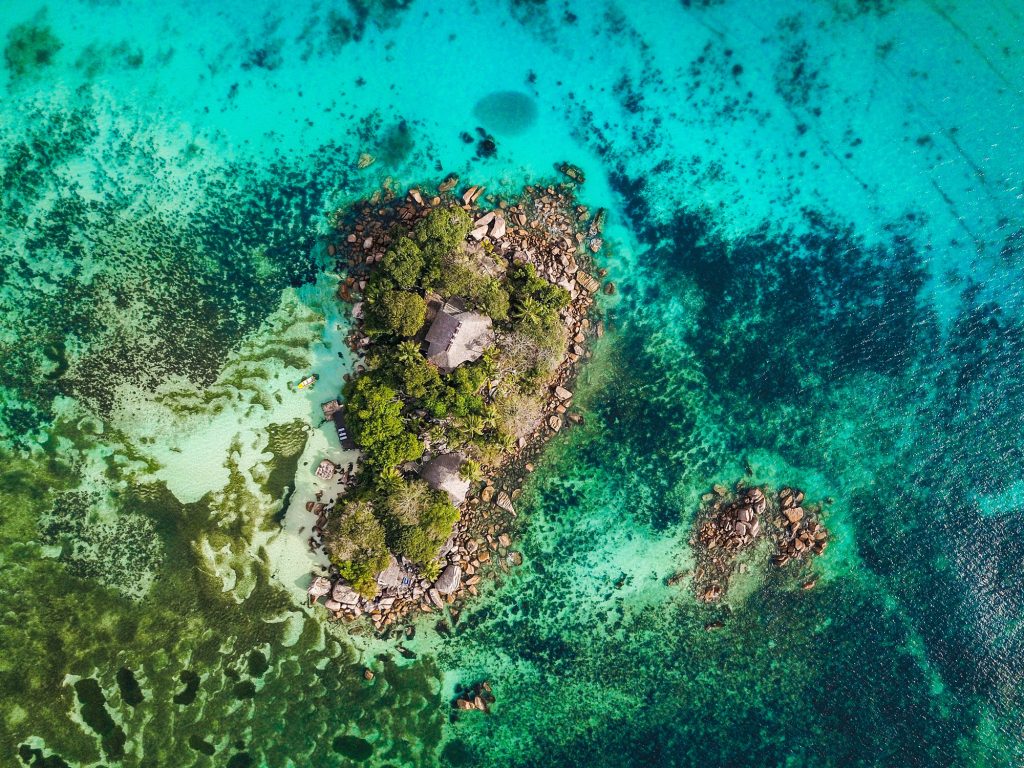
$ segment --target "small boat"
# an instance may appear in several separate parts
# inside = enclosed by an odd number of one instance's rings
[[[308,377],[302,380],[298,385],[298,389],[312,389],[313,385],[317,382],[318,378],[318,374],[313,374]]]

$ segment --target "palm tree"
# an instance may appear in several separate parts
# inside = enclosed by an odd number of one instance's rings
[[[487,426],[483,417],[474,414],[466,417],[461,425],[464,433],[470,438],[482,436]]]
[[[422,357],[419,346],[416,342],[409,340],[398,343],[396,350],[396,360],[403,365],[414,365],[418,363]]]
[[[387,467],[378,473],[375,483],[378,489],[385,494],[392,493],[400,489],[404,486],[404,479],[400,471],[394,467]]]
[[[531,296],[527,296],[517,303],[512,313],[515,318],[521,322],[526,323],[535,323],[539,322],[543,314],[545,307],[541,303]]]
[[[480,463],[472,459],[467,459],[460,468],[460,473],[461,477],[472,482],[477,482],[482,478],[483,474]]]
[[[515,436],[503,431],[498,434],[496,440],[505,451],[511,451],[516,445],[517,441]]]

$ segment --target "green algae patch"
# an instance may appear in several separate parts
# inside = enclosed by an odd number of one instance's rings
[[[179,675],[179,680],[185,687],[173,696],[173,702],[180,706],[186,706],[194,702],[198,692],[200,681],[200,676],[189,670],[183,670]]]
[[[122,728],[115,723],[107,709],[105,697],[97,681],[91,678],[84,678],[77,681],[74,686],[80,704],[82,720],[100,736],[103,750],[110,759],[118,760],[124,756],[124,748],[126,741],[126,736]]]
[[[255,678],[261,677],[266,673],[269,668],[269,663],[267,657],[262,651],[254,650],[249,655],[247,662],[248,673]]]
[[[54,58],[63,46],[62,42],[55,36],[48,25],[42,24],[24,23],[11,29],[8,35],[8,41],[4,51],[5,61],[13,76],[19,77],[32,73],[53,63]]]
[[[352,760],[359,761],[364,761],[368,759],[373,755],[374,751],[373,745],[366,740],[355,736],[347,735],[340,735],[335,737],[332,743],[332,747],[334,751]]]
[[[132,707],[136,706],[144,701],[144,695],[132,671],[126,667],[122,667],[117,671],[116,678],[122,701]]]
[[[208,756],[213,756],[216,750],[213,744],[198,735],[194,734],[189,737],[188,744],[194,750]]]

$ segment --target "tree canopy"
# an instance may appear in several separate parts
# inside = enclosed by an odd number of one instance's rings
[[[348,425],[354,441],[363,449],[366,463],[378,471],[420,458],[423,448],[416,435],[407,431],[402,415],[402,406],[396,391],[369,376],[360,376],[351,384],[346,411]]]
[[[388,565],[389,557],[384,528],[375,516],[373,505],[365,500],[347,504],[343,509],[334,511],[328,521],[324,539],[328,554],[333,564],[337,566],[342,577],[349,581],[355,590],[370,598],[377,593],[376,575]]]
[[[378,333],[387,333],[404,337],[414,336],[424,324],[426,313],[426,301],[416,293],[398,290],[384,290],[373,302],[368,313],[368,330]]]
[[[387,277],[398,287],[404,289],[412,288],[418,283],[423,271],[425,263],[423,254],[417,244],[407,237],[400,237],[394,247],[385,253],[380,266],[383,274]]]

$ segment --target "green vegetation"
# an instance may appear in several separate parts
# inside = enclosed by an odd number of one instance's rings
[[[348,387],[346,412],[347,422],[354,440],[363,450],[365,464],[378,472],[418,458],[422,455],[422,445],[414,432],[408,431],[402,415],[402,406],[396,391],[369,376],[360,376]]]
[[[356,591],[368,597],[374,597],[377,592],[375,576],[388,565],[389,557],[384,528],[376,517],[372,503],[365,501],[354,501],[332,514],[328,521],[324,539],[330,559],[339,569],[340,575],[348,581]]]
[[[367,316],[367,330],[373,333],[381,333],[404,337],[414,336],[423,325],[425,320],[426,304],[423,298],[417,294],[399,290],[384,290],[378,298],[370,304]]]
[[[13,27],[8,34],[8,42],[4,51],[5,62],[13,76],[23,76],[52,63],[56,54],[63,46],[62,42],[55,36],[49,26],[25,23]]]
[[[399,288],[408,289],[415,286],[423,272],[425,264],[424,256],[419,247],[407,237],[401,237],[391,250],[387,251],[382,261],[380,269],[381,274],[388,278]]]
[[[331,559],[355,588],[367,595],[376,588],[372,577],[387,565],[388,552],[408,558],[429,578],[437,576],[437,551],[450,534],[459,514],[445,493],[432,490],[420,479],[407,479],[400,466],[421,457],[424,439],[468,457],[459,472],[473,483],[482,479],[485,465],[496,463],[521,438],[531,433],[542,417],[542,389],[565,351],[566,337],[559,313],[570,301],[568,292],[540,277],[532,265],[511,265],[487,245],[466,242],[473,221],[460,207],[436,207],[407,231],[393,232],[393,244],[369,278],[364,292],[366,329],[375,339],[362,372],[346,386],[346,419],[353,438],[362,450],[366,469],[340,521],[332,523],[325,532]],[[446,299],[457,297],[491,318],[499,341],[479,358],[443,375],[425,356],[416,337],[423,330],[428,292]]]

